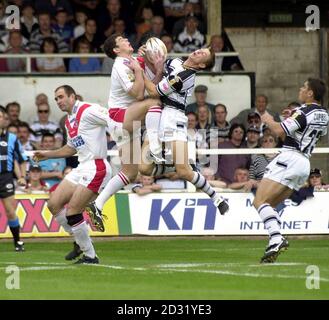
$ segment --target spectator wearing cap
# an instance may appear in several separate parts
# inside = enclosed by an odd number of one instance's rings
[[[198,106],[203,105],[207,105],[210,111],[211,111],[212,118],[213,120],[214,112],[214,107],[216,106],[206,101],[208,88],[206,85],[197,85],[194,90],[195,100],[195,102],[191,104],[188,105],[186,109],[186,114],[190,112],[198,113],[197,112],[197,110]]]
[[[243,154],[232,154],[228,155],[209,156],[212,157],[218,157],[217,162],[216,162],[216,158],[209,163],[216,163],[218,167],[216,174],[216,178],[222,180],[228,184],[234,182],[234,173],[237,168],[241,167],[245,168],[249,168],[250,162],[250,156]],[[246,146],[245,139],[246,134],[246,130],[244,126],[240,124],[233,124],[230,129],[229,134],[229,140],[219,143],[218,146],[219,149],[235,149],[242,148]]]
[[[260,129],[256,126],[252,125],[248,127],[247,132],[246,142],[247,144],[247,148],[255,148],[259,147],[260,131]]]
[[[43,180],[41,180],[42,171],[41,167],[37,164],[32,164],[30,167],[28,175],[28,181],[25,187],[25,188],[24,192],[29,193],[47,192],[48,188],[46,184]]]
[[[188,16],[185,21],[185,27],[183,31],[179,34],[175,42],[174,47],[174,52],[185,53],[189,53],[193,52],[198,49],[201,49],[206,44],[206,39],[205,35],[201,33],[198,29],[198,19],[194,16]]]
[[[310,174],[308,180],[308,184],[309,186],[314,188],[315,191],[323,189],[328,189],[329,185],[327,185],[323,182],[322,178],[322,174],[321,170],[317,168],[313,168],[312,170],[311,168]]]
[[[242,110],[238,115],[231,120],[231,124],[238,123],[242,124],[246,127],[248,127],[248,115],[251,113],[258,113],[260,116],[267,112],[271,115],[272,115],[274,119],[276,122],[280,122],[280,118],[278,113],[273,111],[268,108],[268,100],[267,96],[261,94],[256,97],[255,106],[254,108]]]

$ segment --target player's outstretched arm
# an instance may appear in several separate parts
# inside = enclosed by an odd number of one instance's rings
[[[66,145],[61,148],[56,150],[39,151],[35,151],[33,155],[33,160],[37,162],[40,161],[48,159],[59,158],[66,158],[72,156],[76,153],[76,150],[73,148],[67,145]]]

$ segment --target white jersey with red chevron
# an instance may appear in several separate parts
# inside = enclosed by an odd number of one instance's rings
[[[109,109],[126,108],[132,103],[137,100],[128,93],[131,89],[135,80],[135,76],[133,71],[128,67],[129,61],[128,59],[121,57],[116,57],[113,67],[111,77],[111,84],[110,93],[109,97],[108,104]]]
[[[100,105],[81,101],[77,101],[72,110],[72,114],[68,115],[65,124],[67,131],[67,144],[71,147],[77,150],[78,160],[80,163],[91,160],[100,159],[106,159],[107,155],[107,146],[106,129],[108,128],[110,119],[109,118],[108,110]]]

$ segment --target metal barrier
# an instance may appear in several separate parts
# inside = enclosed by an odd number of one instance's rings
[[[31,60],[35,58],[81,58],[85,57],[92,58],[106,58],[106,55],[102,53],[88,54],[66,53],[48,54],[34,53],[31,53],[27,54],[2,54],[0,55],[0,59],[14,58],[15,59],[22,59],[22,58],[26,59],[26,73],[31,73],[32,69],[31,67],[32,65]],[[226,57],[235,56],[239,56],[239,52],[224,52],[222,53],[216,53],[215,56]],[[171,53],[167,55],[169,56],[167,57],[185,57],[189,55],[188,53]],[[134,56],[138,56],[135,53]]]

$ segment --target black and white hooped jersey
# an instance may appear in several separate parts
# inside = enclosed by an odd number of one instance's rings
[[[315,103],[304,104],[300,107],[295,109],[295,112],[288,118],[281,123],[281,126],[286,133],[286,137],[283,144],[283,148],[293,149],[302,152],[305,156],[310,157],[313,150],[321,136],[326,136],[329,119],[328,111],[323,107]]]
[[[185,112],[186,107],[187,103],[187,97],[191,96],[195,81],[196,70],[187,68],[183,66],[184,60],[177,58],[175,59],[170,59],[166,61],[165,70],[165,75],[157,86],[156,88],[162,102],[165,106],[169,106],[181,110]]]

